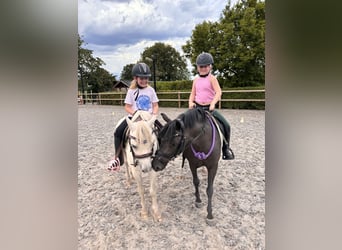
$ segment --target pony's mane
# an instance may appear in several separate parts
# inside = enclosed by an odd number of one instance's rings
[[[178,119],[180,119],[183,121],[185,128],[194,127],[195,124],[199,122],[201,123],[205,122],[206,113],[203,109],[195,108],[194,109],[190,109],[188,110],[184,113],[178,116]]]
[[[185,128],[192,128],[197,123],[204,123],[206,118],[206,113],[203,109],[190,109],[183,113],[178,116],[177,119],[173,120],[165,125],[159,133],[159,138],[163,137],[168,138],[176,134],[177,129],[177,120],[181,120],[183,123]]]

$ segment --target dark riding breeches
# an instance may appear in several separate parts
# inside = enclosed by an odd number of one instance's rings
[[[217,110],[215,110],[210,113],[216,118],[216,119],[219,123],[220,127],[224,128],[223,129],[224,139],[225,139],[223,142],[223,148],[227,147],[227,145],[229,149],[230,141],[230,134],[231,128],[230,130],[230,125],[223,115],[222,116]],[[199,108],[204,110],[209,111],[209,106],[211,105],[201,105],[195,102],[196,104],[196,108]]]
[[[221,115],[218,111],[214,110],[212,113],[213,116],[223,125],[224,135],[226,140],[228,144],[229,147],[230,139],[230,133],[231,129],[229,124],[227,120],[226,120],[224,116]]]
[[[128,125],[126,119],[124,119],[121,123],[116,129],[114,133],[114,139],[115,155],[118,156],[119,156],[120,150],[121,152],[122,147],[121,147],[123,142],[124,132]]]

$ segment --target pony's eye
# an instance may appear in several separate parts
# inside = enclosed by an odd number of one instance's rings
[[[132,145],[131,144],[132,148],[136,149],[138,147],[136,145]]]

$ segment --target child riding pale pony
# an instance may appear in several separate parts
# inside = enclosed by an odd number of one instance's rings
[[[155,221],[161,221],[161,215],[157,201],[157,172],[151,168],[152,157],[155,153],[158,147],[158,141],[154,130],[155,128],[154,124],[156,117],[146,111],[138,110],[140,111],[136,111],[132,119],[126,118],[128,126],[128,138],[123,150],[124,164],[126,168],[127,185],[129,186],[134,178],[137,184],[137,188],[140,195],[142,208],[141,213],[142,218],[145,219],[148,217],[148,211],[146,205],[143,182],[143,173],[149,173],[150,185],[150,193],[152,201],[152,215]]]

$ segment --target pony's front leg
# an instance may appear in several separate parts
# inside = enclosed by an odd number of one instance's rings
[[[126,168],[126,181],[125,185],[128,189],[131,185],[133,180],[133,177],[130,163],[133,162],[133,158],[130,154],[130,149],[126,147],[125,149],[124,156],[124,164]]]
[[[158,222],[162,221],[162,219],[158,204],[157,199],[157,172],[152,169],[150,172],[150,193],[152,201],[152,215],[154,220]]]
[[[208,170],[208,184],[206,192],[207,192],[208,199],[207,214],[207,218],[208,220],[212,220],[213,219],[212,210],[212,205],[213,187],[213,183],[216,175],[216,171],[217,167],[215,167]]]
[[[202,202],[200,198],[199,187],[200,181],[197,174],[197,168],[194,166],[190,166],[193,178],[193,183],[195,187],[195,198],[196,196],[195,204],[197,208],[201,207],[201,202]]]
[[[148,217],[148,212],[146,208],[146,205],[144,193],[144,189],[142,181],[142,176],[141,171],[139,166],[133,167],[135,166],[132,166],[132,170],[134,178],[136,181],[137,185],[137,189],[141,199],[141,205],[142,207],[141,212],[141,216],[143,219],[147,219]]]
[[[133,178],[130,168],[127,162],[124,163],[126,167],[126,186],[127,188],[131,186]]]

